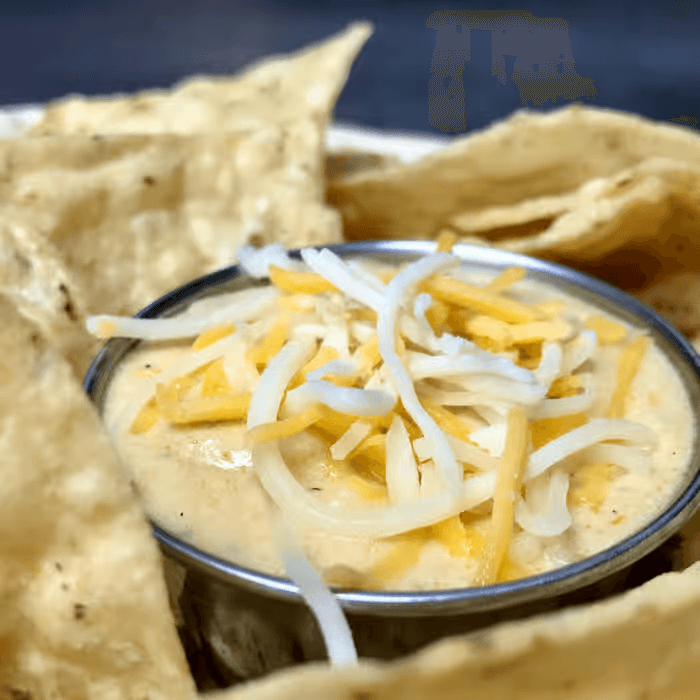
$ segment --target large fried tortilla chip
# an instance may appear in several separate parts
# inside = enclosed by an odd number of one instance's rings
[[[336,102],[355,57],[372,32],[369,23],[356,23],[336,36],[291,55],[269,59],[232,78],[194,78],[172,91],[148,91],[131,96],[101,99],[73,97],[48,107],[44,119],[32,130],[31,135],[157,134],[208,135],[199,142],[211,144],[200,158],[208,182],[214,189],[210,198],[215,210],[194,206],[192,225],[205,255],[214,260],[209,269],[233,263],[233,252],[251,239],[258,244],[278,241],[291,248],[310,244],[339,242],[342,233],[337,213],[323,204],[324,191],[323,178],[325,132]]]
[[[80,283],[88,314],[106,308],[123,313],[132,313],[149,301],[182,282],[202,274],[215,264],[215,255],[208,257],[197,243],[193,218],[188,209],[213,203],[207,223],[216,223],[224,204],[218,204],[217,193],[211,186],[211,180],[230,171],[227,159],[211,142],[198,143],[191,138],[172,136],[93,138],[84,137],[52,138],[0,142],[0,161],[8,164],[2,174],[0,218],[7,226],[31,227],[61,254],[63,263]],[[63,153],[63,163],[53,155]],[[202,160],[208,159],[208,167],[201,167]]]
[[[659,124],[643,118],[612,111],[576,106],[546,114],[519,112],[505,121],[483,131],[456,140],[450,145],[414,163],[353,175],[333,181],[327,197],[342,213],[348,238],[431,238],[453,216],[490,207],[519,204],[530,198],[571,193],[591,179],[610,176],[647,158],[659,156],[700,164],[700,137],[688,128]]]
[[[3,456],[0,521],[0,696],[11,698],[129,698],[193,698],[194,690],[169,609],[159,551],[94,410],[68,365],[49,344],[38,325],[22,315],[5,295],[0,295],[0,444]]]
[[[597,700],[601,698],[675,700],[697,697],[697,671],[700,653],[700,564],[680,573],[665,574],[617,598],[592,605],[499,626],[473,634],[436,643],[415,656],[387,664],[362,662],[358,668],[333,668],[312,666],[281,672],[270,678],[210,697],[231,700],[281,700],[302,695],[306,700],[422,700],[435,697],[444,700],[556,700],[560,699]]]
[[[508,250],[533,255],[583,261],[597,260],[626,245],[650,242],[663,247],[666,243],[658,231],[670,217],[673,210],[685,207],[695,212],[700,210],[700,165],[664,158],[650,158],[613,176],[591,180],[571,194],[531,199],[513,206],[484,209],[477,213],[466,213],[452,218],[448,224],[458,231],[480,236]]]
[[[150,93],[116,99],[97,100],[75,98],[53,105],[33,133],[42,137],[0,141],[0,221],[29,228],[46,237],[81,285],[88,313],[132,313],[161,294],[193,278],[235,262],[235,251],[246,243],[281,242],[289,248],[337,241],[342,237],[338,213],[323,203],[323,146],[326,126],[353,59],[372,31],[367,23],[359,23],[329,40],[288,57],[269,60],[232,79],[189,81],[173,92]]]
[[[119,97],[97,98],[70,97],[48,106],[44,117],[30,132],[32,136],[78,134],[144,134],[175,133],[182,134],[228,132],[251,133],[264,131],[270,127],[291,126],[296,122],[314,121],[324,130],[356,55],[371,34],[371,26],[365,22],[359,22],[327,40],[304,48],[293,54],[266,59],[234,77],[207,78],[199,77],[188,80],[172,91],[154,90]],[[317,155],[318,144],[310,143]]]
[[[85,301],[82,297],[81,287],[74,275],[66,267],[58,250],[35,226],[35,221],[26,222],[23,211],[12,210],[12,215],[0,218],[0,293],[12,300],[21,315],[36,324],[43,337],[73,365],[77,379],[84,376],[97,346],[96,340],[85,330],[84,319]]]

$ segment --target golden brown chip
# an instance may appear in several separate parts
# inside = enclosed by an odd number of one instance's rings
[[[0,217],[0,292],[12,300],[20,314],[35,323],[50,344],[72,364],[77,378],[82,378],[96,349],[97,344],[84,327],[85,304],[80,287],[74,276],[66,267],[58,250],[36,228],[32,222],[26,223],[23,212],[5,207],[5,212],[12,211],[11,216]]]
[[[670,159],[655,158],[646,160],[609,178],[598,178],[578,189],[575,199],[569,198],[567,209],[551,217],[551,222],[546,229],[528,236],[503,237],[496,244],[508,250],[534,255],[583,261],[600,260],[613,251],[631,245],[642,245],[648,242],[657,247],[665,247],[668,232],[660,230],[670,218],[674,208],[687,207],[694,212],[700,207],[700,203],[695,194],[700,188],[700,166]],[[480,235],[490,240],[490,231],[482,231]]]
[[[693,337],[700,333],[700,269],[672,273],[664,277],[643,292],[639,296],[640,300],[668,319],[678,328],[688,336]]]
[[[219,78],[200,77],[189,79],[171,91],[154,90],[118,97],[98,98],[70,97],[49,106],[44,117],[31,131],[32,136],[67,134],[147,134],[170,133],[187,134],[229,131],[244,133],[262,132],[271,126],[314,120],[324,130],[356,55],[371,34],[371,24],[358,22],[321,43],[311,45],[289,55],[274,57],[264,60],[234,77],[223,76]],[[319,144],[308,142],[317,156]],[[300,133],[295,136],[301,139],[311,137]]]
[[[168,606],[158,549],[94,410],[66,362],[50,347],[39,326],[21,315],[9,299],[0,294],[0,436],[3,458],[0,522],[0,696],[16,698],[193,698],[194,690]]]
[[[103,309],[130,313],[180,283],[204,273],[212,263],[197,245],[185,201],[192,207],[198,193],[192,192],[188,173],[199,174],[199,157],[204,158],[216,150],[213,146],[199,146],[190,140],[174,137],[120,137],[95,141],[85,137],[10,141],[0,142],[0,162],[8,163],[0,190],[5,206],[0,208],[0,216],[6,227],[20,227],[35,240],[39,235],[60,254],[62,265],[71,272],[82,289],[82,295],[88,314]],[[212,178],[218,165],[220,175],[225,165],[220,154],[208,172]],[[55,153],[63,153],[66,165],[52,161]]]
[[[308,700],[334,699],[411,700],[438,697],[445,700],[486,699],[513,700],[627,698],[644,698],[648,700],[679,700],[696,697],[696,671],[700,658],[700,564],[684,572],[665,574],[624,595],[605,602],[503,625],[469,635],[439,642],[415,656],[387,664],[361,662],[359,667],[336,668],[313,666],[277,673],[271,678],[212,696],[232,700],[275,700],[303,695]]]
[[[523,203],[527,199],[571,193],[592,178],[611,176],[648,158],[659,156],[700,164],[700,137],[690,129],[673,125],[659,124],[643,118],[613,111],[575,106],[546,114],[521,112],[486,130],[458,139],[449,146],[417,162],[377,172],[358,173],[330,184],[328,199],[341,210],[348,238],[432,238],[439,228],[456,215],[485,208]]]
[[[173,92],[155,92],[118,99],[73,98],[50,107],[34,133],[43,137],[0,142],[0,218],[9,226],[21,225],[48,239],[81,286],[87,313],[130,313],[183,282],[234,262],[236,249],[250,241],[260,244],[279,240],[288,248],[341,240],[339,215],[323,203],[323,146],[325,127],[354,57],[371,32],[369,25],[358,23],[337,36],[294,55],[261,63],[234,79],[192,79]]]

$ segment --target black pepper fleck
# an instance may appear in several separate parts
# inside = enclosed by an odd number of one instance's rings
[[[81,620],[85,618],[86,614],[86,606],[81,603],[76,603],[74,606],[74,618],[77,620]]]
[[[75,312],[72,300],[68,289],[65,284],[61,283],[59,286],[59,291],[63,294],[65,301],[64,306],[64,310],[71,321],[77,321],[78,317]]]

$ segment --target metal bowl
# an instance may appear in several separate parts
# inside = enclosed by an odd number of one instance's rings
[[[676,499],[653,521],[628,538],[583,561],[528,578],[483,587],[452,590],[406,592],[337,590],[337,597],[348,614],[361,655],[391,657],[410,651],[446,634],[478,628],[502,619],[511,619],[572,603],[585,602],[617,590],[633,564],[660,546],[686,522],[700,502],[700,430],[695,432],[692,461],[686,483],[679,484]],[[323,649],[315,624],[308,614],[295,585],[289,580],[253,571],[208,554],[154,525],[153,531],[179,584],[176,592],[189,641],[204,655],[216,682],[227,684],[300,660],[323,657]],[[686,339],[661,317],[628,295],[596,279],[556,264],[479,246],[456,245],[453,252],[468,266],[495,273],[508,266],[526,267],[530,278],[562,289],[649,332],[662,353],[666,355],[688,389],[694,424],[700,426],[700,360]],[[236,265],[196,280],[174,290],[139,312],[139,318],[168,317],[182,311],[191,301],[262,282],[249,279]],[[399,241],[374,241],[330,246],[341,258],[370,257],[386,263],[405,262],[436,250],[433,242]],[[105,344],[90,367],[83,386],[100,410],[114,371],[137,341],[115,338]],[[260,637],[257,650],[240,638],[251,630]],[[647,566],[648,579],[659,572],[654,563]],[[240,628],[242,618],[246,618],[246,632]]]

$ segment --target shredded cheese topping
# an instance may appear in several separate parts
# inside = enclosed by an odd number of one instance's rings
[[[129,417],[130,433],[145,436],[160,420],[176,425],[229,421],[246,423],[254,468],[261,483],[288,520],[300,526],[369,538],[396,538],[393,550],[367,568],[365,586],[378,587],[415,562],[428,542],[439,542],[453,556],[477,561],[479,584],[488,585],[528,572],[510,557],[511,543],[521,535],[552,538],[568,530],[574,508],[599,508],[609,482],[622,472],[648,469],[656,439],[647,427],[625,419],[625,404],[650,342],[644,335],[632,338],[625,325],[596,313],[581,322],[566,316],[566,305],[556,301],[523,302],[516,289],[526,270],[509,267],[480,287],[470,282],[451,251],[456,238],[445,233],[435,252],[392,272],[378,273],[356,261],[345,261],[328,250],[303,250],[301,262],[289,259],[281,248],[242,251],[241,264],[254,278],[268,276],[272,285],[233,293],[215,308],[205,303],[170,319],[89,318],[87,327],[99,336],[125,335],[148,340],[194,338],[191,355],[176,368],[152,376]],[[295,478],[282,456],[279,441],[292,440],[309,430],[327,441],[329,459],[346,465],[347,482],[365,500],[365,508],[346,509],[319,499]],[[600,344],[618,351],[619,368],[608,404],[602,408],[593,364]],[[290,546],[287,561],[291,575],[310,582],[302,555]]]

